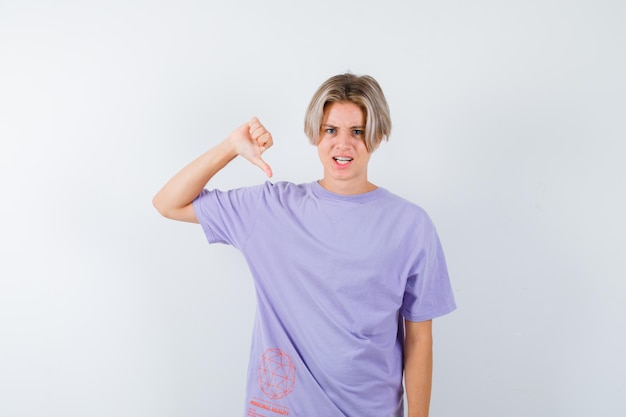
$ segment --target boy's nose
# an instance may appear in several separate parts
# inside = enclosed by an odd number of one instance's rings
[[[337,136],[337,146],[343,147],[347,147],[349,144],[351,140],[350,134],[344,131],[341,131]]]

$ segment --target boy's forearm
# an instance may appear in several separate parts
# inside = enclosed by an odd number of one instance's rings
[[[429,413],[432,384],[433,354],[432,345],[432,336],[430,332],[430,322],[426,323],[409,323],[407,325],[407,337],[405,341],[404,371],[405,377],[405,386],[408,404],[408,417],[428,417]],[[423,328],[416,331],[416,326],[420,326]]]
[[[159,192],[153,197],[153,204],[161,214],[167,217],[169,211],[181,208],[191,203],[200,193],[212,177],[238,155],[228,141],[223,141],[200,156],[185,167],[167,182]]]

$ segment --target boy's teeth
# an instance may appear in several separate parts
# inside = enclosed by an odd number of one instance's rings
[[[334,157],[334,160],[340,164],[345,164],[349,163],[352,159],[353,158],[345,157]]]

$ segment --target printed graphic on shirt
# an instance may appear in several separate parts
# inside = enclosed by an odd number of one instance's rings
[[[281,399],[290,394],[294,389],[296,381],[296,369],[289,355],[277,348],[267,348],[261,357],[258,373],[258,383],[263,393],[270,399],[274,400]]]
[[[247,417],[270,417],[289,416],[290,413],[289,408],[258,398],[252,398],[249,403],[250,405],[247,412]]]

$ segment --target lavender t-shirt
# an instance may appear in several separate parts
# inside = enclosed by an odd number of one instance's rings
[[[402,416],[402,347],[403,335],[402,317],[412,321],[425,321],[451,312],[455,306],[444,257],[436,231],[430,219],[421,208],[381,188],[360,195],[339,195],[327,191],[316,182],[298,185],[286,182],[266,184],[223,192],[204,190],[193,203],[196,215],[210,243],[230,244],[242,252],[254,278],[258,303],[249,364],[245,416],[265,417],[292,416],[324,417],[363,416]]]

